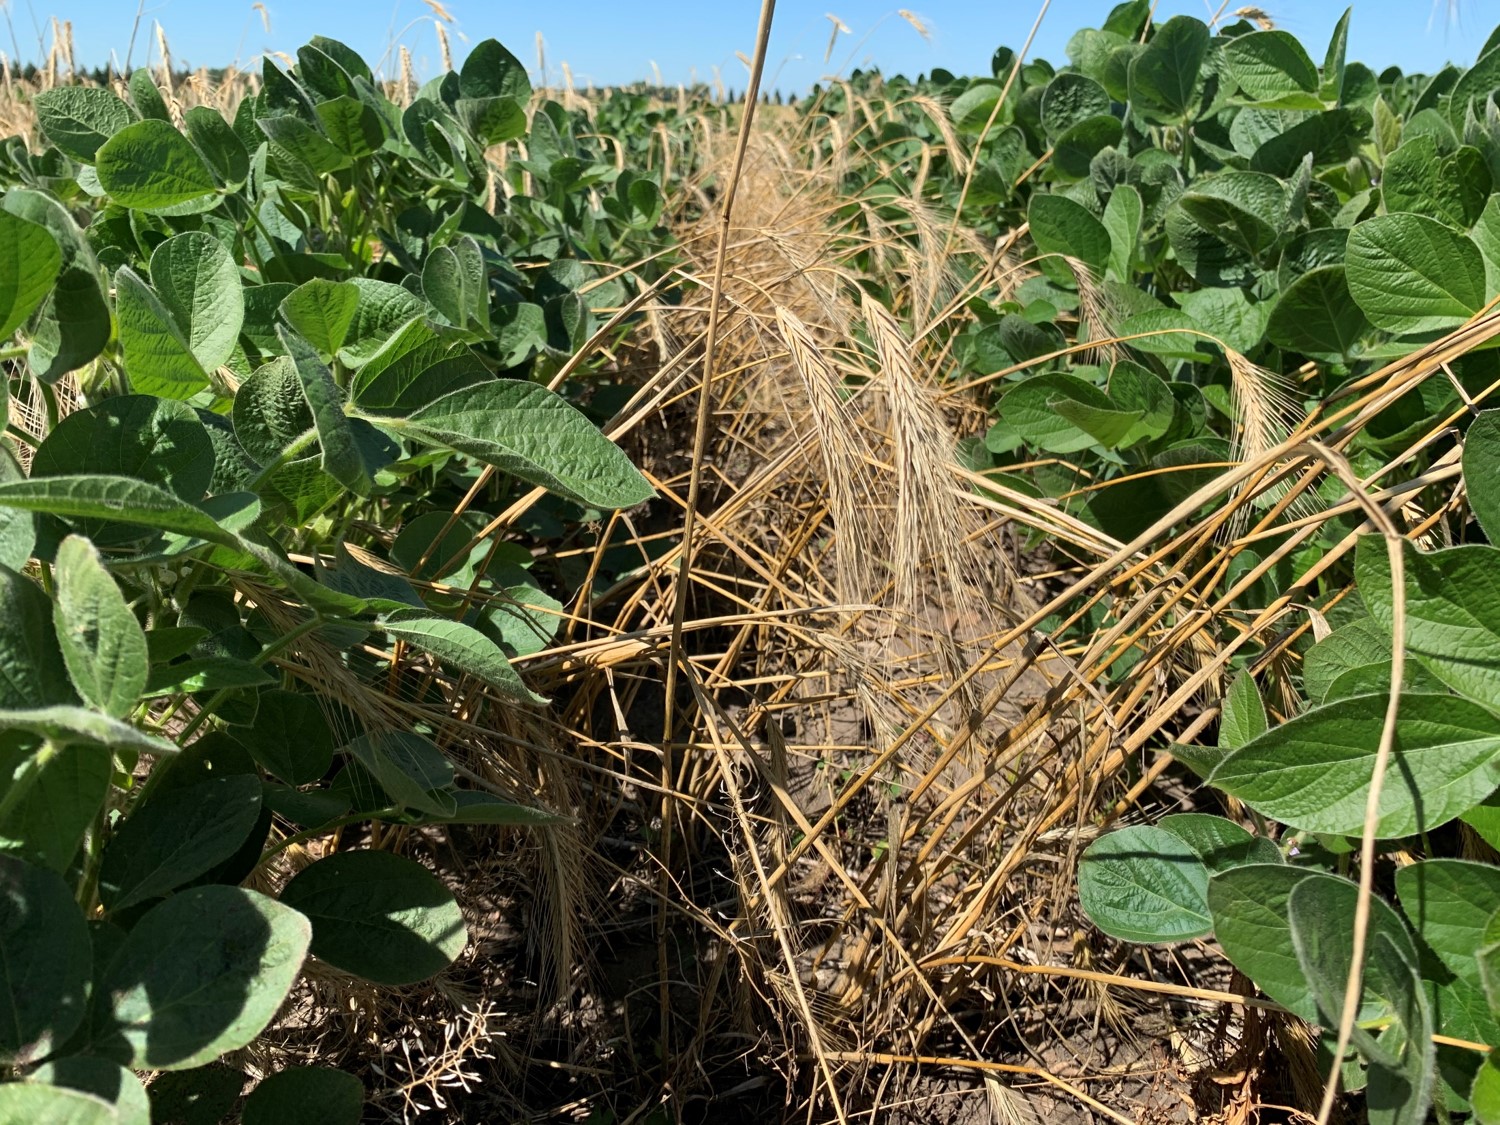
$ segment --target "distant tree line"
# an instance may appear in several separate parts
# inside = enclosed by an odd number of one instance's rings
[[[124,75],[112,66],[74,67],[73,81],[103,86]],[[641,82],[615,88],[626,92],[644,95],[653,99],[666,101],[675,100],[679,95],[680,87]],[[35,83],[48,69],[33,62],[20,63],[8,60],[5,66],[12,80]],[[798,95],[777,90],[761,92],[761,105],[798,105]],[[690,99],[713,100],[716,95],[713,87],[700,81],[685,90]],[[206,76],[211,83],[217,84],[233,73],[245,73],[237,68],[206,67]],[[173,68],[174,85],[199,72],[197,68],[178,66]],[[742,104],[746,93],[729,88],[722,97],[729,104]],[[63,69],[59,63],[60,76]]]
[[[126,76],[112,66],[75,67],[73,73],[74,81],[104,86],[114,79]],[[6,67],[12,79],[34,83],[48,68],[32,62],[20,63],[8,61]],[[210,82],[219,83],[232,73],[242,73],[244,71],[226,67],[211,67],[204,70]],[[174,85],[179,81],[185,81],[198,72],[198,68],[180,66],[172,68]],[[59,76],[66,71],[60,61],[58,66]]]
[[[659,101],[669,101],[677,98],[680,91],[684,91],[690,100],[713,100],[718,96],[711,84],[699,82],[684,88],[645,82],[613,87],[607,87],[626,93],[640,95]],[[789,105],[794,106],[799,102],[796,93],[787,93],[779,90],[762,92],[760,99],[762,105]],[[742,104],[746,93],[729,88],[725,90],[723,96],[725,102],[729,104]]]

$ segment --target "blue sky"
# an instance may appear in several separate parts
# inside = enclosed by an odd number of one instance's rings
[[[544,38],[550,77],[557,81],[559,63],[568,62],[577,81],[606,84],[653,77],[653,62],[667,83],[712,78],[717,66],[727,86],[743,89],[747,72],[735,53],[752,51],[759,0],[547,0],[522,3],[445,0],[458,54],[468,42],[494,36],[534,67],[538,31]],[[768,77],[785,90],[804,89],[828,71],[873,63],[885,71],[912,74],[941,66],[958,73],[988,73],[991,52],[999,45],[1022,46],[1041,0],[781,0],[768,59]],[[153,44],[153,20],[164,26],[174,58],[197,66],[249,61],[266,50],[291,52],[316,33],[344,40],[375,64],[397,41],[409,46],[419,69],[430,76],[440,63],[431,7],[419,0],[264,0],[271,30],[246,0],[144,0],[144,19],[135,41],[134,62],[139,64]],[[1450,15],[1449,0],[1356,0],[1349,55],[1380,69],[1388,65],[1429,72],[1449,61],[1469,64],[1500,14],[1496,0],[1457,0],[1457,12]],[[0,26],[0,49],[34,59],[51,17],[72,21],[78,61],[87,65],[125,58],[137,10],[126,0],[0,0],[12,27]],[[1320,61],[1328,36],[1348,0],[1260,0],[1281,26],[1297,34]],[[1111,6],[1110,0],[1054,0],[1032,52],[1061,62],[1067,38],[1078,28],[1098,25]],[[1182,12],[1206,17],[1205,0],[1160,0],[1158,17]],[[823,62],[831,25],[824,13],[835,12],[853,32],[840,37],[829,65]],[[926,40],[896,12],[906,2],[931,30]]]

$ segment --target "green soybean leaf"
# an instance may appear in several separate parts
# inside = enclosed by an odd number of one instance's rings
[[[411,732],[392,731],[362,736],[344,747],[375,778],[397,804],[439,817],[448,817],[456,811],[456,802],[450,790],[454,780],[453,766],[439,748],[427,739]]]
[[[1110,115],[1111,99],[1104,87],[1089,77],[1076,73],[1062,73],[1051,80],[1043,91],[1040,108],[1042,125],[1049,137],[1056,138],[1084,120],[1101,115]]]
[[[993,113],[1001,91],[999,84],[981,80],[974,83],[951,102],[948,108],[951,119],[961,133],[976,134],[980,132]]]
[[[1119,144],[1123,134],[1123,126],[1119,119],[1106,113],[1078,122],[1059,136],[1053,144],[1051,165],[1066,179],[1081,180],[1089,176],[1093,160],[1101,152]]]
[[[311,784],[321,779],[333,764],[334,738],[320,704],[310,695],[273,688],[260,694],[254,723],[247,728],[235,728],[231,733],[235,740],[247,750],[261,766],[290,785],[297,786]]]
[[[1330,884],[1338,884],[1346,881],[1327,875],[1319,875],[1298,885],[1288,903],[1293,941],[1303,973],[1307,978],[1320,1015],[1319,1023],[1326,1027],[1337,1027],[1344,1004],[1344,985],[1352,970],[1351,944],[1346,935],[1354,928],[1350,904],[1317,893]],[[1377,1068],[1388,1070],[1400,1067],[1400,1059],[1389,1044],[1376,1039],[1370,1031],[1356,1023],[1352,1031],[1351,1043],[1365,1059],[1372,1074]],[[1375,991],[1377,957],[1382,943],[1389,943],[1388,935],[1376,932],[1369,937],[1363,979],[1365,1004],[1381,1002]],[[1299,895],[1309,893],[1312,902],[1298,902]],[[1346,908],[1330,917],[1326,914],[1339,906]]]
[[[647,230],[656,226],[660,220],[666,201],[662,190],[654,180],[641,178],[631,181],[626,193],[626,200],[631,225],[636,229]]]
[[[1483,545],[1468,545],[1423,553],[1406,543],[1402,552],[1406,580],[1406,644],[1408,652],[1448,686],[1490,708],[1500,708],[1500,616],[1500,593],[1494,586],[1495,567],[1500,558],[1500,548]],[[1362,598],[1377,622],[1388,631],[1393,627],[1393,581],[1385,542],[1377,536],[1362,537],[1356,549],[1355,572]]]
[[[170,111],[154,79],[146,68],[141,67],[133,70],[129,76],[127,84],[131,100],[136,110],[143,118],[163,122],[170,122],[171,118]]]
[[[1127,283],[1132,276],[1131,268],[1139,238],[1144,210],[1139,192],[1129,184],[1121,184],[1115,188],[1104,211],[1103,222],[1110,239],[1110,251],[1106,273],[1114,280]]]
[[[69,887],[59,875],[8,856],[0,856],[0,955],[6,970],[0,978],[0,1058],[11,1064],[25,1064],[43,1056],[66,1040],[83,1020],[92,956],[87,925]]]
[[[1194,359],[1204,358],[1198,347],[1205,342],[1205,333],[1193,318],[1181,310],[1161,308],[1148,310],[1128,317],[1116,326],[1117,335],[1127,339],[1130,346],[1142,352],[1175,358]]]
[[[1452,977],[1433,964],[1423,949],[1422,982],[1432,1014],[1434,1026],[1450,1036],[1472,1042],[1493,1042],[1500,1037],[1500,1023],[1491,1012],[1486,996],[1480,987]],[[1438,1043],[1436,1053],[1437,1074],[1445,1086],[1452,1105],[1471,1087],[1482,1060],[1475,1053]]]
[[[132,389],[139,393],[168,399],[188,399],[208,385],[208,378],[189,341],[164,303],[129,266],[121,266],[115,277],[116,303],[120,340]]]
[[[1121,447],[1161,437],[1171,428],[1177,407],[1175,398],[1166,381],[1156,374],[1128,360],[1116,362],[1111,372],[1108,388],[1110,399],[1121,407],[1137,411],[1142,417],[1123,443]]]
[[[1492,1014],[1500,1014],[1500,912],[1490,918],[1475,954],[1483,990],[1490,1007]]]
[[[299,185],[309,189],[316,187],[320,177],[349,168],[353,158],[332,143],[324,133],[294,113],[281,112],[258,118],[256,124],[269,140],[272,154],[282,174]]]
[[[100,874],[100,899],[108,911],[116,912],[163,895],[209,871],[235,854],[260,817],[262,795],[260,779],[252,775],[232,775],[155,793],[122,822],[105,847]]]
[[[149,629],[145,633],[151,664],[165,663],[187,654],[199,643],[210,636],[210,630],[198,625],[183,626],[165,626]]]
[[[263,803],[275,814],[303,827],[315,827],[329,823],[349,813],[353,807],[346,796],[323,789],[301,790],[285,786],[267,784]]]
[[[76,1055],[52,1060],[27,1075],[26,1082],[85,1094],[101,1100],[113,1108],[115,1125],[151,1125],[151,1101],[141,1081],[131,1072],[109,1060],[86,1055]],[[47,1122],[58,1120],[48,1115]]]
[[[1224,870],[1210,878],[1207,895],[1215,936],[1228,959],[1266,994],[1305,1019],[1317,1020],[1317,1009],[1292,944],[1287,907],[1291,891],[1300,882],[1318,873],[1310,869],[1276,864],[1253,864]]]
[[[214,204],[218,186],[212,173],[191,143],[167,121],[148,119],[125,126],[100,146],[95,157],[100,185],[121,206],[157,213],[178,213]]]
[[[1304,658],[1304,690],[1313,704],[1324,702],[1333,683],[1347,671],[1383,661],[1389,667],[1392,654],[1391,635],[1373,617],[1364,617],[1340,627],[1309,649]]]
[[[157,667],[149,677],[144,693],[144,697],[153,698],[175,694],[238,689],[263,686],[276,682],[276,678],[260,666],[247,661],[224,656],[205,656]]]
[[[62,704],[47,706],[0,710],[0,730],[21,730],[48,739],[61,746],[87,743],[99,746],[155,754],[175,754],[178,748],[174,743],[139,730],[131,725],[84,708]]]
[[[12,1082],[0,1086],[0,1125],[36,1125],[39,1121],[50,1125],[119,1125],[121,1120],[114,1106],[99,1097],[79,1091],[48,1085]]]
[[[0,852],[64,874],[76,858],[82,839],[105,801],[114,773],[112,757],[83,746],[36,751],[28,739],[16,751],[15,760],[0,750],[0,777],[14,795],[0,815]]]
[[[1157,120],[1180,121],[1187,117],[1197,98],[1201,68],[1209,47],[1209,30],[1201,21],[1185,16],[1175,16],[1157,28],[1143,50],[1136,54],[1129,67],[1129,94],[1133,107]]]
[[[1421,937],[1455,975],[1477,987],[1482,984],[1476,954],[1484,943],[1485,930],[1492,916],[1500,909],[1500,870],[1490,865],[1454,859],[1434,858],[1396,869],[1395,883],[1401,906]]]
[[[369,611],[369,605],[362,599],[346,595],[329,588],[306,574],[288,560],[283,548],[259,529],[250,529],[231,537],[231,545],[249,556],[262,568],[310,608],[329,616],[344,617],[356,617]]]
[[[1345,160],[1353,155],[1368,136],[1372,123],[1370,115],[1362,109],[1340,108],[1311,115],[1293,123],[1287,121],[1272,129],[1261,144],[1253,150],[1250,160],[1251,170],[1282,177],[1292,177],[1311,153],[1314,166]]]
[[[252,1092],[246,1102],[242,1119],[243,1125],[359,1125],[365,1099],[364,1086],[355,1075],[342,1071],[320,1067],[289,1067],[262,1080]]]
[[[428,512],[404,523],[390,551],[390,559],[412,578],[420,580],[440,580],[455,586],[467,586],[472,583],[489,553],[489,545],[482,541],[476,543],[456,565],[445,572],[441,569],[477,537],[489,519],[470,509],[454,523],[451,513],[442,511]]]
[[[255,370],[241,385],[234,402],[232,416],[236,439],[252,458],[265,465],[278,461],[287,449],[315,430],[314,420],[294,361],[289,356],[279,356]]]
[[[62,253],[54,237],[45,227],[5,211],[0,211],[0,339],[7,339],[38,309],[50,292],[62,265]]]
[[[53,703],[66,704],[74,701],[63,656],[56,637],[51,603],[34,582],[7,568],[0,567],[0,708],[26,708]]]
[[[1111,8],[1102,25],[1103,31],[1118,35],[1125,39],[1136,39],[1141,35],[1150,17],[1151,8],[1148,0],[1123,0]]]
[[[280,306],[281,315],[291,327],[314,347],[325,362],[331,360],[343,346],[354,320],[355,312],[360,300],[360,289],[351,282],[336,282],[321,278],[315,278],[298,287],[283,299]]]
[[[1277,271],[1277,282],[1284,291],[1305,273],[1324,266],[1343,264],[1347,243],[1347,230],[1335,228],[1318,228],[1292,237],[1283,249]]]
[[[145,634],[94,547],[87,540],[70,535],[58,549],[54,572],[56,591],[54,618],[57,637],[72,682],[83,700],[114,718],[122,718],[131,711],[145,686],[148,662]]]
[[[512,97],[486,97],[482,98],[460,98],[454,105],[455,112],[466,129],[483,145],[492,145],[526,135],[527,120],[524,106]]]
[[[1271,312],[1266,328],[1266,336],[1276,345],[1314,358],[1342,362],[1357,354],[1360,341],[1370,333],[1372,325],[1352,296],[1345,268],[1341,263],[1310,269],[1284,290]]]
[[[254,892],[236,887],[210,885],[180,891],[148,911],[133,927],[103,977],[101,995],[110,998],[112,1023],[95,1049],[135,1069],[178,1070],[199,1066],[255,1040],[276,1014],[300,971],[311,935],[308,920],[294,910]]]
[[[507,587],[480,612],[478,619],[481,630],[498,641],[507,652],[520,656],[528,656],[543,651],[555,640],[567,613],[561,601],[528,582]]]
[[[360,409],[385,415],[406,415],[457,389],[492,379],[490,372],[478,358],[465,347],[441,336],[425,321],[418,319],[407,322],[358,370],[352,382],[351,396]]]
[[[486,792],[471,790],[456,790],[451,792],[455,806],[452,811],[441,816],[417,816],[416,823],[453,823],[516,826],[543,826],[568,822],[566,817],[500,798]]]
[[[220,1125],[227,1120],[233,1120],[233,1113],[248,1077],[243,1071],[220,1062],[182,1071],[170,1071],[157,1075],[152,1082],[150,1094],[152,1109],[159,1122],[165,1120],[177,1125]]]
[[[1500,1125],[1500,1062],[1487,1055],[1476,1076],[1468,1096],[1473,1109],[1475,1121],[1480,1125]]]
[[[266,57],[263,61],[264,107],[267,112],[300,114],[309,121],[315,117],[315,100],[301,81],[286,71],[272,59]]]
[[[350,282],[359,292],[359,300],[338,357],[347,366],[358,369],[372,359],[402,327],[425,312],[425,306],[421,298],[399,285],[367,278],[354,278]]]
[[[1211,876],[1225,870],[1250,863],[1282,863],[1280,851],[1272,840],[1262,836],[1256,836],[1224,817],[1197,813],[1170,815],[1162,818],[1157,827],[1178,837],[1196,853]]]
[[[1112,246],[1109,232],[1101,222],[1082,205],[1065,196],[1039,193],[1033,196],[1028,211],[1031,235],[1040,253],[1048,255],[1066,255],[1082,262],[1101,275],[1109,263]],[[1071,282],[1072,274],[1062,263],[1052,261],[1046,272],[1056,280]]]
[[[53,477],[84,473],[127,477],[166,489],[185,500],[198,501],[209,488],[214,468],[214,449],[197,414],[184,403],[142,395],[110,397],[94,406],[75,411],[62,420],[37,450],[33,463],[33,478]]]
[[[1356,1024],[1353,1040],[1369,1062],[1367,1093],[1370,1121],[1379,1125],[1418,1125],[1426,1119],[1435,1071],[1432,1012],[1417,973],[1418,956],[1409,935],[1393,910],[1376,897],[1371,903],[1369,939],[1363,970],[1366,996],[1374,994],[1390,1006],[1400,1024],[1376,1039]],[[1295,886],[1288,900],[1289,923],[1300,966],[1312,986],[1324,1026],[1336,1026],[1343,1006],[1345,987],[1353,961],[1353,923],[1358,887],[1347,880],[1319,874]]]
[[[545,347],[547,336],[546,313],[541,306],[528,302],[519,302],[501,306],[495,310],[493,329],[502,367],[509,368],[525,363]]]
[[[374,108],[352,96],[344,95],[317,104],[316,111],[325,133],[334,147],[353,160],[365,160],[379,150],[385,139],[385,133],[381,118]]]
[[[236,714],[234,724],[223,730],[210,730],[185,747],[168,775],[164,777],[155,792],[160,793],[178,789],[205,780],[234,775],[253,775],[257,767],[249,754],[232,736],[231,732],[241,730],[241,721],[249,721],[244,716]]]
[[[228,249],[217,239],[204,232],[190,231],[164,240],[152,254],[150,264],[151,283],[162,303],[171,313],[192,354],[204,371],[212,370],[226,363],[233,352],[245,317],[243,292],[238,268]]]
[[[1358,695],[1389,692],[1392,678],[1392,661],[1388,658],[1348,670],[1339,674],[1329,687],[1323,702],[1329,702]],[[1406,692],[1441,693],[1447,687],[1418,661],[1408,661],[1405,666],[1405,675],[1402,687]]]
[[[1405,141],[1387,159],[1381,178],[1381,195],[1388,213],[1410,212],[1440,220],[1458,230],[1467,230],[1478,221],[1491,194],[1491,174],[1484,157],[1478,149],[1466,145],[1449,154],[1439,154],[1435,140],[1429,135],[1417,135]]]
[[[1400,146],[1402,135],[1402,124],[1400,119],[1391,108],[1385,97],[1381,96],[1376,99],[1372,111],[1374,122],[1373,136],[1377,153],[1382,161]]]
[[[1231,74],[1246,97],[1257,102],[1297,101],[1297,108],[1322,108],[1316,95],[1319,85],[1319,73],[1299,41],[1288,32],[1280,30],[1263,30],[1236,37],[1225,44],[1223,54]],[[1300,94],[1309,96],[1299,100],[1295,97]]]
[[[1256,272],[1255,257],[1243,248],[1230,244],[1195,220],[1177,199],[1167,210],[1164,224],[1168,243],[1175,258],[1190,275],[1205,287],[1243,287],[1249,285]]]
[[[1331,37],[1321,72],[1319,94],[1324,101],[1335,101],[1339,99],[1343,84],[1349,25],[1352,9],[1346,9],[1336,25]]]
[[[1061,417],[1087,434],[1103,449],[1114,449],[1122,445],[1136,430],[1143,417],[1142,411],[1102,408],[1092,404],[1059,395],[1051,401],[1050,406]]]
[[[627,508],[650,498],[655,490],[614,443],[608,440],[588,418],[556,394],[535,384],[510,379],[477,384],[451,393],[419,409],[404,420],[382,419],[382,425],[426,443],[450,448],[582,504],[608,509]]]
[[[249,176],[250,158],[243,142],[216,108],[201,105],[189,108],[184,113],[184,124],[189,138],[224,187],[234,187],[244,183]]]
[[[129,106],[111,91],[100,87],[64,86],[39,92],[32,101],[39,127],[48,140],[69,156],[86,164],[92,164],[101,145],[116,133],[133,123],[137,118]]]
[[[531,98],[532,88],[524,65],[495,39],[487,39],[475,45],[466,58],[459,75],[459,90],[465,98],[501,96],[511,97],[524,106]]]
[[[1244,354],[1254,350],[1263,338],[1272,305],[1268,302],[1252,302],[1243,289],[1232,288],[1206,288],[1177,295],[1182,308],[1195,323],[1217,343]]]
[[[1080,903],[1094,924],[1106,933],[1123,940],[1152,943],[1186,940],[1208,934],[1212,929],[1207,900],[1209,872],[1193,848],[1176,835],[1155,827],[1133,826],[1100,836],[1081,856],[1078,878]]]
[[[447,887],[418,863],[385,851],[341,852],[313,864],[292,878],[281,894],[281,902],[308,916],[313,926],[312,953],[333,966],[380,984],[401,985],[417,983],[443,971],[464,950],[468,935],[460,909]]]
[[[36,543],[36,521],[33,514],[12,509],[0,508],[0,564],[15,570],[23,569],[30,558]],[[8,450],[0,450],[0,483],[26,479],[25,474]]]
[[[508,697],[522,702],[541,703],[546,701],[528,689],[499,647],[477,630],[463,623],[426,615],[416,610],[387,616],[379,626],[394,639],[402,640],[436,657],[457,671],[474,677]]]
[[[275,332],[280,305],[284,298],[295,290],[296,286],[287,282],[271,282],[244,287],[245,322],[242,328],[242,343],[251,362],[270,361],[278,355],[280,344]]]
[[[558,358],[566,358],[583,347],[592,332],[592,316],[588,306],[578,292],[572,291],[548,299],[544,307],[544,316],[547,329],[547,341],[543,348]]]
[[[98,264],[86,238],[64,206],[45,192],[12,186],[0,199],[0,210],[44,227],[51,233],[62,253],[60,269],[50,294],[44,299],[30,327],[31,347],[29,359],[32,370],[43,382],[50,383],[98,356],[110,339],[113,322]]]
[[[320,569],[320,577],[333,588],[368,600],[372,607],[384,612],[405,608],[425,609],[425,603],[401,570],[371,553],[353,547],[341,540],[335,547],[336,566]]]
[[[1456,130],[1461,128],[1471,104],[1482,114],[1483,104],[1491,92],[1500,87],[1500,51],[1491,46],[1480,55],[1472,67],[1462,73],[1453,84],[1447,106],[1447,117]]]
[[[1223,700],[1218,745],[1224,749],[1236,750],[1267,731],[1269,724],[1263,700],[1252,676],[1247,672],[1241,672],[1232,682]]]
[[[236,538],[221,528],[209,514],[159,487],[127,477],[102,474],[70,474],[0,484],[0,505],[47,513],[65,518],[104,519],[135,524],[231,546],[237,546]]]
[[[1480,413],[1472,422],[1465,437],[1462,459],[1464,483],[1470,507],[1491,544],[1500,544],[1500,410],[1488,410]]]
[[[371,80],[368,67],[358,55],[345,45],[324,37],[315,37],[311,42],[298,50],[298,76],[309,89],[327,98],[354,94],[357,88],[353,78],[358,75],[367,81]]]
[[[1228,244],[1252,254],[1260,254],[1280,236],[1287,208],[1287,193],[1282,183],[1273,176],[1251,171],[1228,171],[1200,180],[1178,198],[1178,204],[1199,226]]]
[[[1332,835],[1359,835],[1386,708],[1384,693],[1338,700],[1298,716],[1258,737],[1223,760],[1210,776],[1210,783],[1243,800],[1262,813],[1296,829]],[[1444,695],[1403,695],[1394,752],[1381,795],[1375,835],[1394,839],[1433,829],[1467,811],[1494,790],[1500,779],[1500,720],[1469,701]]]
[[[371,466],[366,461],[365,453],[344,410],[344,396],[311,344],[294,332],[279,328],[281,340],[294,364],[317,431],[324,471],[357,495],[369,496],[374,484]]]
[[[437,248],[430,252],[422,270],[422,287],[424,295],[449,323],[459,328],[471,328],[486,334],[489,329],[489,296],[487,271],[478,242],[466,235],[447,246]]]
[[[1373,325],[1393,332],[1406,333],[1449,328],[1471,317],[1486,301],[1485,269],[1483,259],[1473,240],[1426,216],[1405,213],[1375,217],[1358,224],[1350,232],[1345,266],[1350,293]]]
[[[1064,453],[1090,448],[1099,440],[1076,421],[1055,408],[1055,404],[1066,400],[1107,414],[1113,408],[1110,399],[1098,388],[1080,377],[1068,374],[1048,372],[1023,381],[1007,391],[1001,402],[1000,417],[1030,445],[1049,452]]]

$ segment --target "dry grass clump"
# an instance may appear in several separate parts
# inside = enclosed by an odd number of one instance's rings
[[[700,1028],[744,1035],[724,1014],[768,1004],[779,1033],[762,1048],[780,1060],[790,1093],[835,1118],[905,1099],[906,1077],[891,1084],[893,1059],[956,1046],[980,1056],[967,1019],[983,1001],[977,988],[951,989],[921,963],[927,956],[973,948],[989,952],[1046,915],[1053,879],[975,904],[982,873],[1047,805],[1048,769],[1069,769],[1076,744],[1066,727],[996,760],[992,740],[1020,712],[1014,703],[1052,687],[1052,670],[1017,640],[997,643],[1029,603],[1012,572],[1003,526],[959,488],[954,466],[955,428],[974,414],[949,402],[928,356],[884,306],[861,297],[848,261],[860,248],[831,222],[839,203],[835,162],[810,170],[786,161],[786,147],[758,142],[745,171],[729,269],[712,470],[718,486],[702,521],[691,591],[696,601],[742,618],[715,648],[685,653],[696,680],[680,803],[694,809],[730,789],[737,814],[727,822],[685,813],[681,831],[695,852],[728,854],[742,871],[768,874],[733,881],[737,910],[720,953],[734,969],[709,975],[698,997]],[[958,286],[894,237],[887,246],[931,293],[955,292]],[[906,229],[934,248],[947,233],[941,217],[914,203]],[[704,329],[693,311],[671,317],[673,337],[689,340]],[[1022,1066],[1020,1071],[1048,1080],[1045,1068]]]

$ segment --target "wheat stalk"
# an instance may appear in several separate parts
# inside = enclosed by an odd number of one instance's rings
[[[830,60],[840,34],[852,34],[851,29],[837,16],[831,12],[824,15],[831,23],[830,36],[825,51],[824,63],[827,64]]]

